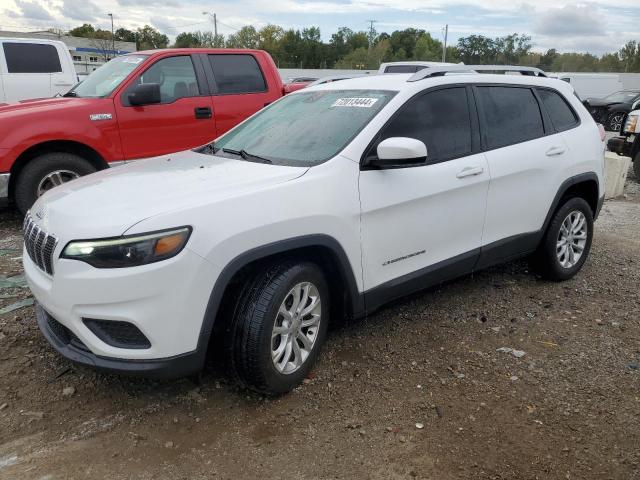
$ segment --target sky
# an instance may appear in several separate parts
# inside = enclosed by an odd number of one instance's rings
[[[494,37],[517,33],[530,34],[536,51],[555,48],[561,51],[603,53],[616,51],[629,40],[640,40],[640,0],[595,0],[587,2],[577,2],[558,0],[485,0],[481,2],[466,0],[243,0],[227,1],[195,0],[0,0],[0,30],[26,31],[51,28],[69,29],[86,22],[110,29],[109,13],[114,13],[115,28],[123,27],[131,29],[150,24],[173,39],[181,31],[212,30],[211,18],[202,12],[217,13],[218,32],[227,35],[248,24],[258,28],[272,22],[286,28],[319,27],[325,42],[342,25],[355,31],[369,29],[369,20],[374,20],[377,32],[390,31],[411,27],[423,29],[442,39],[444,25],[449,23],[449,44],[455,43],[459,37],[476,34]]]

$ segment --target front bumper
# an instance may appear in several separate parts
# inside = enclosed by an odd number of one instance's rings
[[[207,349],[198,349],[194,352],[167,358],[143,360],[131,360],[103,357],[94,354],[76,338],[70,341],[70,335],[60,334],[59,328],[52,327],[53,322],[57,322],[40,304],[36,304],[36,317],[38,325],[43,334],[56,351],[69,360],[86,366],[109,372],[144,376],[150,378],[163,379],[178,378],[198,372],[204,364]]]
[[[23,264],[28,284],[38,303],[38,322],[44,335],[61,354],[74,361],[106,370],[176,378],[201,368],[206,353],[208,333],[202,329],[207,304],[218,271],[213,265],[186,248],[175,257],[164,261],[138,267],[115,269],[98,269],[77,260],[56,259],[54,276],[47,275],[32,261],[27,252],[23,252]],[[96,335],[84,322],[88,319],[107,321],[127,322],[136,326],[150,342],[149,348],[123,348],[107,343]],[[69,335],[57,335],[48,322],[51,317],[77,341],[67,342]]]
[[[0,200],[8,198],[8,194],[10,178],[10,173],[3,173],[1,174],[0,175]]]

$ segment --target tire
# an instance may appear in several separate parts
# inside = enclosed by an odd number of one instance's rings
[[[555,213],[546,231],[538,250],[532,259],[532,267],[540,273],[546,279],[556,281],[565,281],[575,276],[585,263],[590,250],[593,234],[593,213],[590,206],[583,198],[575,197],[567,200]],[[576,246],[572,249],[573,257],[568,248],[563,249],[560,245],[563,236],[565,242]],[[573,221],[572,235],[568,237],[565,228]],[[584,228],[577,228],[582,220],[584,224]],[[579,258],[575,258],[579,252]]]
[[[637,183],[640,183],[640,152],[637,152],[633,160],[634,168],[635,179]]]
[[[326,335],[330,307],[329,291],[324,275],[317,265],[308,262],[271,265],[260,270],[244,286],[239,293],[228,326],[225,338],[225,349],[231,372],[242,385],[264,394],[276,395],[288,392],[297,386],[307,377],[317,358]],[[300,331],[308,340],[313,339],[310,348],[305,348],[299,337],[289,342],[294,337],[274,332],[274,327],[285,330],[296,329],[300,321],[311,322],[314,316],[294,317],[292,326],[287,325],[288,319],[281,313],[282,309],[295,309],[293,292],[299,284],[310,285],[307,304],[310,308],[314,297],[319,298],[311,313],[320,315],[316,326],[301,327]],[[272,360],[272,351],[284,350]],[[287,354],[288,344],[291,345],[288,359],[284,359]],[[299,358],[300,365],[295,367]]]
[[[607,119],[607,126],[606,124],[608,130],[614,132],[619,132],[622,128],[623,122],[626,115],[622,112],[616,112],[609,115]]]
[[[52,152],[35,157],[22,169],[15,184],[14,197],[15,203],[19,211],[24,215],[43,192],[38,190],[47,190],[59,182],[63,183],[75,177],[83,176],[96,171],[95,167],[88,161],[74,154],[59,152]],[[46,177],[59,171],[59,176]]]

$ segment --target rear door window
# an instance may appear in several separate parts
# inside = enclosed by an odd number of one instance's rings
[[[396,137],[408,137],[422,141],[427,147],[428,163],[435,163],[470,155],[472,151],[472,131],[468,99],[465,86],[432,91],[420,96],[410,99],[398,112],[384,129],[376,144],[387,138]],[[374,147],[369,155],[375,155]]]
[[[62,72],[62,70],[58,52],[55,46],[49,44],[27,43],[20,43],[4,42],[3,48],[7,65],[8,73],[51,73]]]
[[[208,56],[210,62],[212,67],[218,94],[237,94],[265,92],[267,89],[266,82],[257,61],[253,55],[245,54],[213,54]]]
[[[546,89],[538,89],[538,93],[547,112],[556,130],[561,131],[567,130],[578,125],[578,118],[572,109],[560,94],[554,91]]]
[[[486,148],[491,149],[499,148],[523,142],[544,136],[544,126],[539,104],[530,88],[499,86],[477,86],[478,101],[480,106],[482,122],[481,126]]]

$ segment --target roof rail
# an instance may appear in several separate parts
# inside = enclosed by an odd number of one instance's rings
[[[475,73],[481,71],[494,71],[517,72],[523,75],[543,77],[548,77],[543,70],[534,67],[520,66],[490,65],[453,65],[439,67],[427,68],[420,70],[411,76],[407,81],[413,82],[432,77],[443,76],[448,73],[452,72],[467,73]]]

